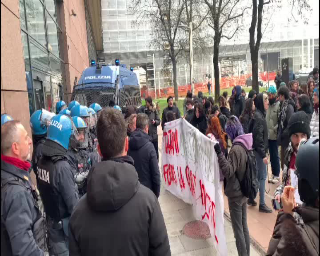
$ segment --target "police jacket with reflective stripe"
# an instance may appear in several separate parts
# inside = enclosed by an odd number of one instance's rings
[[[23,185],[16,185],[6,184],[1,190],[1,255],[28,255],[32,256],[39,255],[44,255],[44,252],[38,246],[34,237],[33,231],[34,225],[41,216],[40,210],[38,208],[35,200],[32,194],[31,184],[28,182],[31,180],[29,172],[19,169],[13,165],[7,163],[1,160],[1,184],[5,184],[9,180],[17,182],[23,182]]]
[[[38,186],[43,203],[45,211],[48,216],[56,221],[59,221],[70,216],[74,207],[79,199],[78,192],[74,177],[76,170],[73,163],[67,155],[67,151],[60,145],[47,139],[43,145],[42,156],[38,164]]]

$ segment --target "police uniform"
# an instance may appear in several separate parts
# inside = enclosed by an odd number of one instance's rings
[[[46,240],[45,223],[37,203],[38,197],[33,185],[31,184],[31,180],[29,172],[21,169],[11,164],[1,161],[1,255],[45,255],[46,245]]]
[[[42,155],[42,148],[45,141],[45,137],[41,138],[43,139],[38,140],[34,146],[32,158],[32,168],[38,180],[37,173],[37,166],[38,162],[40,159]],[[35,141],[34,138],[33,141]]]
[[[59,144],[51,140],[47,139],[43,145],[42,150],[42,156],[38,164],[38,186],[43,203],[47,218],[49,242],[48,247],[51,255],[69,255],[68,246],[68,222],[74,207],[79,200],[78,191],[75,182],[75,170],[65,148]]]

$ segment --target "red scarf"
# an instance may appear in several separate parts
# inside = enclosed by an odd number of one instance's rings
[[[29,170],[31,166],[31,164],[27,161],[23,161],[17,158],[6,156],[1,154],[1,160],[7,163],[15,166],[20,169],[27,171],[29,171]]]

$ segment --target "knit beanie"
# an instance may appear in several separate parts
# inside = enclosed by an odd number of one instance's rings
[[[268,93],[273,94],[277,94],[277,91],[275,87],[274,86],[270,86],[268,90]]]
[[[298,111],[292,115],[288,123],[289,138],[292,134],[299,133],[303,133],[307,135],[307,136],[309,140],[311,132],[310,125],[310,119],[307,114],[303,111]]]

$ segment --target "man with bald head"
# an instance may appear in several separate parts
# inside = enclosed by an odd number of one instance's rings
[[[30,159],[30,150],[32,141],[24,127],[19,121],[16,120],[4,123],[1,127],[1,208],[2,212],[1,225],[1,255],[44,255],[45,243],[45,234],[43,218],[37,202],[38,201],[37,194],[31,182],[29,170],[32,165],[26,160]]]

